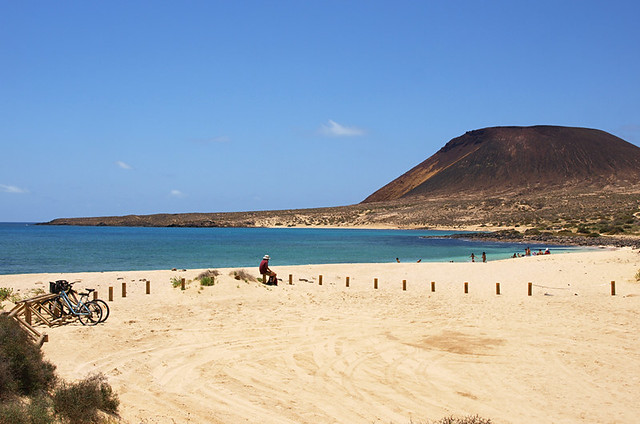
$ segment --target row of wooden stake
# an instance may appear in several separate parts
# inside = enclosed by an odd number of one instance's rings
[[[121,293],[123,298],[127,296],[127,290],[126,283],[122,282],[122,289]],[[109,301],[113,301],[114,297],[114,289],[111,285],[108,289],[109,291]],[[615,281],[611,281],[610,285],[611,289],[611,295],[614,296],[616,295]],[[528,296],[532,296],[533,290],[533,283],[529,282],[528,285],[527,292]],[[500,283],[495,283],[495,287],[496,295],[501,295],[501,290]],[[464,293],[469,294],[469,283],[464,281]],[[378,278],[373,278],[373,288],[378,290]],[[407,291],[407,280],[402,280],[402,290]],[[150,294],[150,281],[146,281],[146,294]],[[323,286],[323,276],[319,274],[318,284]],[[350,288],[350,277],[346,277],[345,286]],[[181,281],[181,289],[185,291],[185,280],[184,277]],[[293,285],[293,275],[289,273],[289,285]],[[435,281],[431,281],[431,292],[435,292]],[[98,297],[97,291],[93,291],[94,299]]]
[[[114,290],[113,286],[109,286],[111,287],[108,287],[108,300],[113,302],[114,298]],[[121,294],[124,299],[127,295],[127,287],[126,282],[123,282],[122,285],[121,290]],[[150,294],[151,292],[151,283],[150,281],[146,281],[146,294]],[[98,298],[98,294],[96,290],[93,293],[94,300]],[[182,279],[182,289],[184,290],[185,281],[186,280]]]
[[[533,288],[533,283],[529,282],[527,292],[528,296],[532,296]],[[616,295],[615,281],[611,281],[611,295],[614,296]],[[496,291],[496,295],[500,295],[501,293],[500,283],[495,283]],[[464,281],[464,293],[467,294],[469,293],[469,283]],[[373,278],[373,288],[378,290],[378,278]],[[407,281],[402,279],[402,287],[403,291],[407,291]],[[289,285],[293,285],[293,275],[289,273]],[[431,281],[431,292],[435,292],[435,281]],[[323,285],[323,276],[319,275],[318,281],[319,285]],[[350,287],[350,277],[346,277],[346,282],[345,280],[346,287]]]

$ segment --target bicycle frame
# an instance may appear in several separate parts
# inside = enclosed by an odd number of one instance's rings
[[[59,296],[69,309],[73,315],[77,316],[82,315],[90,315],[90,313],[84,312],[81,311],[81,307],[86,304],[79,299],[76,303],[72,302],[69,296],[66,291],[62,290],[59,295]]]

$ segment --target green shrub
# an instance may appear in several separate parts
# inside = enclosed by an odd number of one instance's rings
[[[76,383],[67,383],[63,381],[54,389],[56,381],[55,366],[43,359],[42,352],[28,337],[15,320],[6,316],[0,316],[0,424],[46,424],[63,423],[76,424],[104,422],[98,411],[116,416],[119,404],[118,398],[102,374],[90,376]]]
[[[12,294],[13,293],[13,289],[11,288],[0,287],[0,301],[4,301],[8,299]]]
[[[72,423],[77,424],[91,423],[99,421],[99,411],[114,415],[117,414],[119,402],[117,395],[113,392],[104,375],[100,374],[94,374],[80,381],[73,383],[69,383],[63,382],[55,391],[53,395],[53,405],[55,413]]]
[[[206,276],[199,279],[202,286],[211,286],[215,285],[215,282],[214,277]]]
[[[215,283],[215,277],[216,277],[220,274],[219,271],[215,270],[206,270],[198,275],[197,279],[200,280],[201,286],[213,286]]]
[[[181,287],[182,281],[182,279],[178,277],[173,277],[169,280],[173,288]]]
[[[13,401],[0,404],[0,424],[31,424],[26,406],[26,405],[18,400]]]
[[[49,362],[44,360],[41,349],[29,340],[27,334],[21,329],[16,321],[6,316],[0,316],[0,362],[4,367],[4,372],[0,372],[0,398],[15,395],[33,395],[50,389],[56,381],[55,366]]]

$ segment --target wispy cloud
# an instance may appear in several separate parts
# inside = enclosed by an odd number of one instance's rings
[[[132,170],[133,168],[132,166],[122,161],[116,161],[115,164],[122,169],[128,170]]]
[[[348,127],[340,124],[332,120],[328,120],[328,122],[320,127],[319,133],[326,136],[335,137],[348,137],[361,136],[365,134],[365,130],[355,127]]]
[[[184,193],[179,190],[175,189],[172,189],[170,192],[170,196],[178,198],[182,198],[186,196]]]
[[[28,190],[16,186],[10,185],[0,184],[0,191],[2,192],[16,194],[23,194],[28,193]]]

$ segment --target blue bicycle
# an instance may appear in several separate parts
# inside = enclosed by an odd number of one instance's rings
[[[75,301],[69,296],[73,292],[72,284],[65,280],[59,280],[54,283],[50,282],[50,290],[59,295],[49,302],[49,309],[52,315],[56,317],[73,316],[77,317],[82,325],[95,325],[102,321],[102,309],[98,303],[94,301],[90,301],[86,302],[81,298]]]

